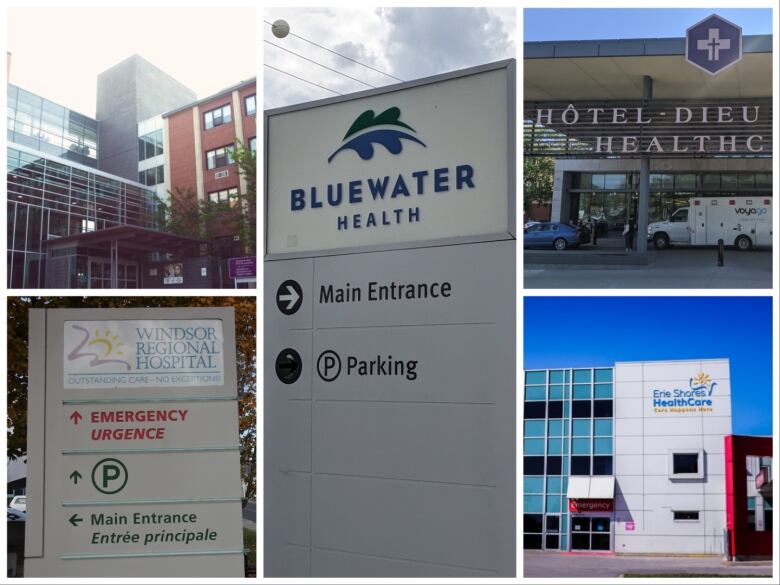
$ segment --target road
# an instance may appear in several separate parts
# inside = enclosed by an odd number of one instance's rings
[[[535,577],[549,577],[553,578],[574,577],[590,578],[597,577],[618,577],[626,573],[686,573],[772,576],[771,561],[758,563],[740,564],[724,563],[720,557],[680,557],[583,555],[554,553],[539,551],[524,551],[524,578]]]
[[[649,288],[653,289],[664,288],[716,289],[723,288],[770,289],[772,285],[772,252],[768,250],[741,252],[730,248],[725,251],[724,267],[717,267],[717,250],[712,248],[676,248],[662,251],[648,250],[649,265],[643,266],[629,266],[583,265],[577,263],[578,251],[543,252],[552,255],[568,254],[572,262],[565,264],[526,264],[524,270],[524,288]],[[539,255],[537,250],[533,256],[538,259]]]

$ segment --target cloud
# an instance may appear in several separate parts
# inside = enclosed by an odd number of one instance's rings
[[[270,22],[283,17],[290,25],[292,34],[284,39],[274,39],[267,24],[262,27],[264,39],[373,86],[381,86],[398,82],[392,78],[352,62],[294,36],[298,35],[377,69],[408,80],[515,56],[515,11],[511,9],[461,8],[394,8],[388,9],[346,8],[310,9],[267,9],[263,18]],[[369,88],[365,85],[328,70],[264,42],[264,62],[292,74],[342,93],[350,93]],[[330,97],[334,94],[267,68],[264,72],[265,109]]]

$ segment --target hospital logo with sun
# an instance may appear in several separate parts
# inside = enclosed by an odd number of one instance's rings
[[[714,382],[709,374],[701,372],[689,380],[689,385],[692,390],[706,390],[711,397],[711,395],[718,382]]]
[[[128,371],[131,370],[131,364],[123,358],[125,354],[125,346],[120,336],[107,329],[97,328],[92,332],[81,326],[72,324],[73,329],[80,331],[83,336],[77,346],[67,356],[68,361],[74,361],[86,358],[90,359],[88,366],[94,367],[110,363],[116,363],[124,365]]]

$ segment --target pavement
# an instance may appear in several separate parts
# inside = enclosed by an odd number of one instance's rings
[[[597,247],[585,246],[580,249],[559,251],[551,250],[527,250],[524,256],[524,288],[597,288],[601,289],[640,288],[658,289],[663,288],[717,289],[721,288],[772,289],[772,251],[763,249],[743,252],[727,247],[724,254],[724,267],[717,266],[717,249],[713,247],[676,247],[661,251],[649,249],[644,260],[646,264],[626,265],[622,259],[636,254],[626,254],[619,249],[619,241],[602,240]]]
[[[559,553],[527,550],[524,554],[524,565],[523,574],[524,578],[541,577],[553,578],[576,577],[586,578],[601,577],[619,577],[626,573],[645,573],[649,574],[674,573],[724,574],[739,576],[772,576],[772,561],[743,563],[728,563],[718,556],[692,557],[683,557],[624,555],[615,556]]]
[[[243,522],[244,527],[256,532],[256,501],[250,499],[242,510]]]

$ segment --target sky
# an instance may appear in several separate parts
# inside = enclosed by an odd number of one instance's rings
[[[268,9],[264,12],[264,21],[286,20],[290,26],[290,32],[404,80],[409,80],[508,58],[516,56],[516,11],[512,8],[345,8],[296,8]],[[264,63],[340,92],[349,93],[370,88],[264,42]],[[398,81],[341,58],[291,35],[279,40],[274,37],[268,24],[262,23],[263,39],[377,87]],[[264,110],[329,97],[334,94],[265,67],[264,74]]]
[[[714,13],[742,27],[743,35],[772,34],[772,17],[770,9],[586,9],[524,9],[524,41],[579,40],[683,37],[687,28]]]
[[[122,8],[84,8],[19,7],[7,9],[7,50],[12,53],[10,82],[50,100],[89,116],[94,116],[98,74],[134,54],[140,55],[191,89],[201,98],[256,76],[256,34],[257,12],[254,8],[160,8],[156,7]],[[225,25],[214,26],[215,19]]]
[[[772,435],[772,330],[771,297],[611,297],[525,297],[524,302],[524,369],[540,369],[560,367],[611,366],[618,361],[640,361],[715,358],[730,359],[732,403],[732,427],[734,434]]]

